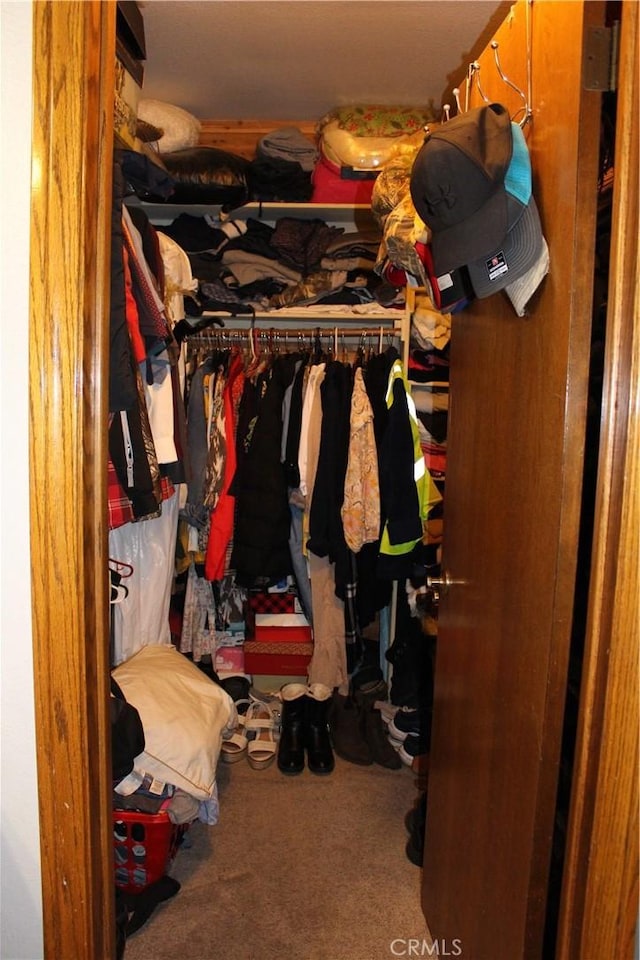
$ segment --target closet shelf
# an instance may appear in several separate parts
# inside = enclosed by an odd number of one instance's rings
[[[388,307],[374,306],[370,309],[350,308],[343,306],[339,309],[321,305],[300,306],[285,307],[267,311],[256,310],[254,317],[247,314],[238,315],[223,311],[204,311],[200,319],[208,317],[218,317],[224,321],[231,320],[234,325],[248,328],[253,324],[259,324],[261,329],[266,330],[270,327],[278,329],[288,329],[293,321],[310,329],[320,324],[332,326],[353,325],[363,327],[375,327],[382,325],[398,329],[402,324],[405,313],[404,307]]]
[[[370,206],[366,204],[337,203],[333,204],[253,201],[221,215],[222,206],[214,204],[185,204],[159,203],[143,201],[136,197],[128,197],[125,201],[127,205],[142,208],[154,225],[170,224],[181,214],[188,214],[192,216],[211,216],[218,220],[241,219],[259,219],[267,221],[274,221],[284,216],[307,220],[320,219],[330,224],[360,224],[375,225],[375,218]]]

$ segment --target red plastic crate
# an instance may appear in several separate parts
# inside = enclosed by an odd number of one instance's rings
[[[139,892],[165,875],[176,853],[187,825],[175,825],[166,813],[151,814],[127,810],[113,810],[113,832],[115,879],[116,886],[127,892]]]

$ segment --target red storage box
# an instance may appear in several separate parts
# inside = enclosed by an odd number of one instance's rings
[[[255,631],[251,639],[256,642],[277,643],[312,643],[312,632],[310,626],[289,627],[264,625],[256,625]]]
[[[250,674],[260,675],[289,676],[306,676],[313,649],[313,643],[305,643],[246,641],[244,645],[245,663],[245,671]]]
[[[256,641],[291,643],[312,643],[312,629],[303,613],[287,613],[273,614],[255,613],[249,609],[245,625],[245,636],[247,641]]]
[[[373,189],[376,179],[357,179],[341,178],[341,167],[321,155],[314,167],[311,178],[313,187],[311,203],[337,203],[371,205]]]
[[[166,813],[151,814],[127,810],[116,810],[112,812],[115,874],[115,885],[127,892],[139,892],[165,875],[176,853],[187,825],[174,825]]]
[[[284,613],[295,613],[296,609],[297,595],[288,592],[280,593],[276,592],[272,593],[264,592],[258,592],[250,593],[248,599],[248,604],[249,610],[255,613],[275,614]]]

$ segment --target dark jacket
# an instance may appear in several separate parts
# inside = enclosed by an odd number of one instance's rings
[[[320,445],[310,513],[308,549],[319,557],[327,556],[335,565],[336,596],[344,598],[345,585],[353,580],[352,567],[345,539],[341,513],[349,447],[350,409],[353,381],[351,368],[337,361],[328,364],[325,377],[320,387],[322,402],[322,421]]]
[[[111,274],[110,297],[110,341],[109,364],[109,411],[113,412],[130,409],[137,401],[137,391],[132,366],[132,353],[126,319],[125,294],[125,280],[123,256],[122,205],[124,190],[124,180],[120,163],[114,161],[111,231]]]
[[[237,438],[238,466],[231,493],[236,497],[234,540],[231,564],[241,585],[251,585],[257,578],[279,579],[293,572],[289,548],[290,515],[284,466],[281,462],[282,406],[285,391],[295,373],[295,356],[285,355],[273,359],[263,398],[257,398],[257,414],[247,420],[239,413],[239,430]],[[249,395],[256,392],[249,382],[245,387]]]

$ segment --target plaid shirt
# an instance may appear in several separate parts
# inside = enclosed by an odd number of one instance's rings
[[[135,520],[131,503],[119,481],[113,463],[109,457],[108,464],[108,488],[107,492],[109,529],[114,529]],[[161,489],[161,502],[168,499],[174,494],[174,484],[166,477],[160,477]],[[159,516],[161,512],[161,503],[158,503],[158,512],[137,520],[148,519],[155,516]]]

